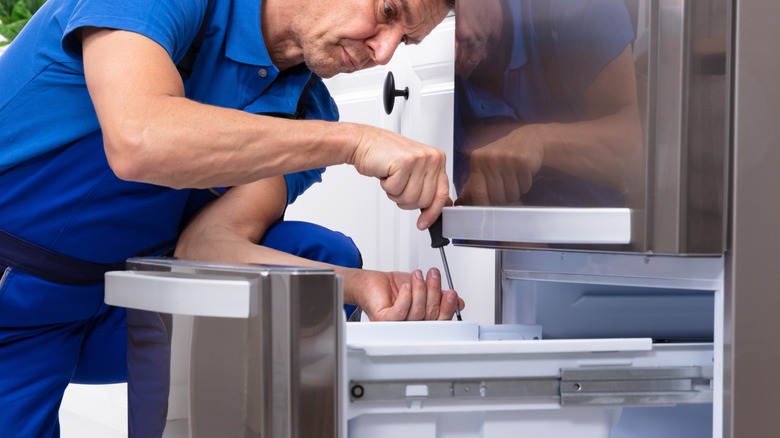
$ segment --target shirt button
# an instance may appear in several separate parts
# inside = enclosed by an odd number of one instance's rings
[[[258,74],[260,77],[265,78],[267,75],[267,70],[263,68],[261,68],[260,70],[259,68]]]

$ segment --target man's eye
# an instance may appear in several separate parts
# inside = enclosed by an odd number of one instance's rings
[[[393,7],[387,2],[385,2],[384,5],[384,10],[383,10],[385,17],[389,19],[393,19],[395,15]]]

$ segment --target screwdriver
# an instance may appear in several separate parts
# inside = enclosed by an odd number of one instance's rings
[[[443,236],[443,216],[441,213],[436,221],[428,228],[431,238],[431,247],[439,249],[447,281],[448,288],[454,290],[452,279],[445,252],[443,247],[450,243],[450,240]],[[458,321],[462,321],[460,310],[458,305],[456,304],[455,312]]]

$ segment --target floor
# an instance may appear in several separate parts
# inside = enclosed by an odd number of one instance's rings
[[[61,438],[127,438],[127,384],[99,385],[83,385],[71,384],[66,391],[60,411]]]

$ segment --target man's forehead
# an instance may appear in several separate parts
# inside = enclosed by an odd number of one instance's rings
[[[411,21],[410,23],[412,13],[409,5],[409,1],[407,0],[399,0],[401,4],[403,13],[404,20],[406,25],[409,26],[411,25]]]

